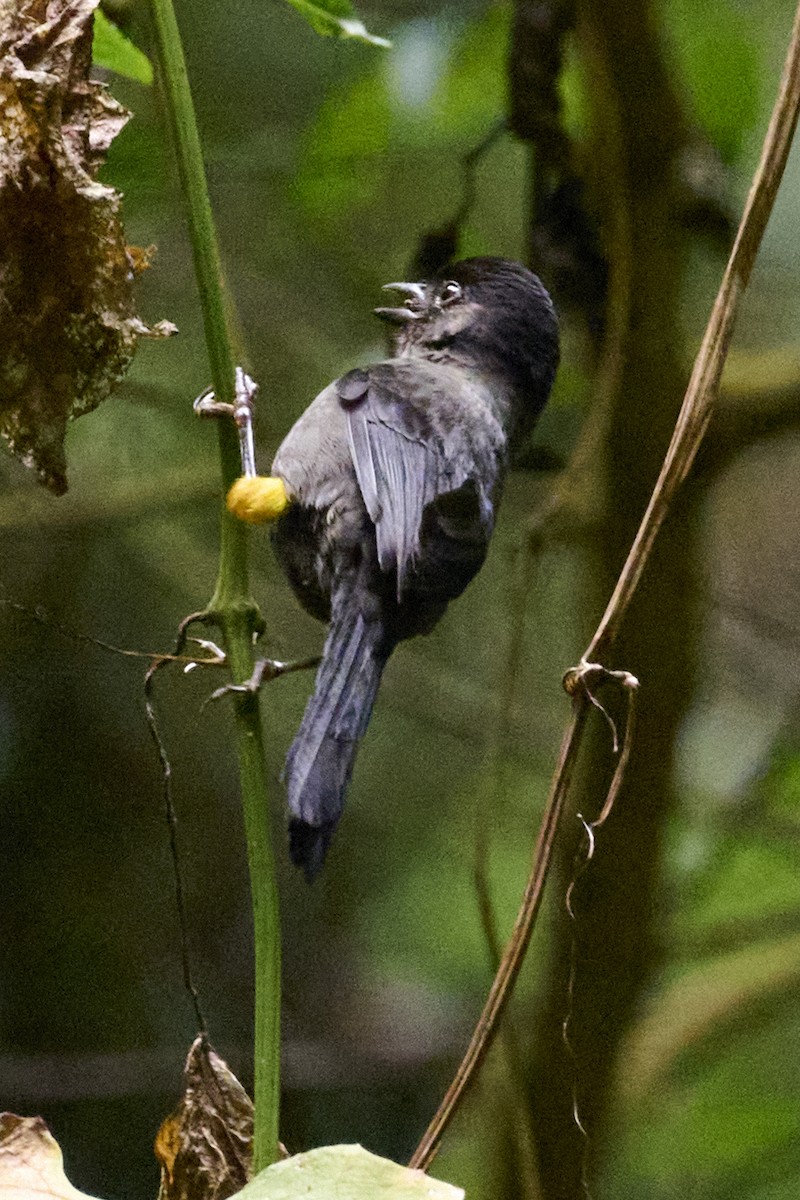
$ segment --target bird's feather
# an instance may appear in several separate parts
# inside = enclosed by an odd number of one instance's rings
[[[448,429],[447,445],[420,400],[430,403],[431,378],[415,364],[415,373],[387,368],[388,364],[380,364],[371,370],[358,372],[364,385],[357,390],[347,375],[335,385],[346,411],[348,441],[358,484],[367,510],[375,527],[379,566],[385,572],[396,571],[398,603],[402,600],[408,571],[419,555],[424,509],[441,497],[462,488],[470,479],[485,477],[463,429],[454,424]]]
[[[296,865],[303,867],[309,879],[317,874],[341,814],[358,744],[366,729],[382,674],[392,646],[380,621],[366,618],[358,596],[359,581],[353,573],[341,576],[333,598],[332,619],[312,697],[307,705],[303,720],[288,754],[284,772],[290,816],[290,854]]]

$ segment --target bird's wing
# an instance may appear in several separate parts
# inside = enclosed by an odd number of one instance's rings
[[[464,434],[453,428],[453,422],[437,420],[442,414],[431,391],[437,386],[427,372],[410,369],[394,371],[383,368],[351,371],[334,385],[347,419],[348,440],[355,472],[367,511],[375,526],[379,564],[384,571],[396,570],[398,599],[402,593],[405,576],[418,551],[424,509],[440,497],[456,491],[476,475],[475,460]]]

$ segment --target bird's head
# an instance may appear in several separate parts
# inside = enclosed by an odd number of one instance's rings
[[[427,281],[386,284],[386,290],[397,290],[407,298],[401,306],[375,309],[377,315],[395,327],[395,353],[453,362],[487,375],[498,374],[537,412],[545,404],[559,359],[558,323],[550,297],[538,277],[521,264],[500,258],[478,257],[452,264]]]

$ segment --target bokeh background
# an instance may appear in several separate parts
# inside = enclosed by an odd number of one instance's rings
[[[573,290],[538,225],[553,185],[543,152],[507,134],[480,156],[457,250],[529,258],[557,293],[565,356],[556,392],[525,466],[510,481],[489,562],[431,637],[401,647],[390,664],[327,870],[311,889],[287,864],[279,771],[312,682],[302,673],[271,683],[263,700],[285,931],[285,1141],[291,1150],[348,1140],[402,1160],[411,1153],[462,1052],[492,976],[474,880],[476,854],[485,853],[497,925],[506,935],[520,896],[568,705],[559,680],[586,647],[654,480],[723,266],[729,222],[741,209],[774,98],[793,15],[789,0],[582,4],[561,71],[562,116],[594,241],[570,246]],[[563,908],[581,812],[596,812],[609,771],[610,734],[600,718],[586,754],[544,913],[513,1005],[511,1046],[495,1051],[436,1162],[436,1174],[467,1187],[469,1199],[578,1196],[583,1159],[597,1200],[789,1200],[800,1188],[800,760],[796,719],[800,686],[800,339],[800,165],[793,155],[745,304],[707,446],[663,539],[614,658],[640,676],[642,720],[630,778],[579,887],[574,924]],[[43,1115],[61,1143],[72,1182],[108,1200],[153,1197],[158,1181],[151,1140],[178,1097],[194,1017],[182,988],[173,881],[158,766],[143,717],[143,662],[104,651],[79,634],[144,652],[168,649],[179,619],[207,602],[216,574],[219,499],[214,428],[193,418],[190,401],[210,381],[181,204],[156,86],[110,76],[112,90],[135,114],[113,147],[104,177],[123,191],[129,242],[159,249],[139,288],[142,315],[176,322],[180,337],[143,347],[113,398],[69,430],[70,493],[55,500],[7,455],[0,462],[0,813],[0,1107]],[[407,276],[424,235],[447,226],[464,201],[464,160],[506,112],[513,5],[429,0],[371,3],[359,13],[392,50],[322,39],[278,0],[178,4],[226,267],[252,372],[262,386],[258,423],[261,468],[292,421],[330,378],[385,351],[372,311],[385,281]],[[215,1045],[250,1083],[252,981],[247,879],[227,705],[203,706],[220,675],[161,677],[157,697],[173,767],[194,968]],[[315,653],[323,633],[296,605],[272,560],[266,535],[253,534],[254,588],[267,621],[266,650],[281,659]],[[113,10],[141,47],[150,45],[146,6],[133,0]],[[591,419],[600,427],[583,470],[562,472]],[[613,294],[604,311],[595,252],[608,260]],[[586,1147],[569,1113],[574,1091],[590,1137]],[[574,1059],[564,1051],[560,1024],[570,1011]]]

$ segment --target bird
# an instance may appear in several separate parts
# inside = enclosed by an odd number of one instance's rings
[[[540,279],[524,265],[499,257],[474,257],[451,264],[428,280],[385,285],[405,297],[401,305],[373,310],[393,331],[390,357],[350,371],[325,388],[305,410],[280,445],[270,470],[287,497],[271,532],[275,555],[302,607],[329,626],[313,692],[285,762],[290,858],[312,881],[320,871],[342,813],[358,747],[367,729],[385,666],[400,641],[432,631],[450,603],[462,593],[485,561],[506,474],[514,452],[530,433],[550,393],[559,360],[558,322],[552,302]]]

